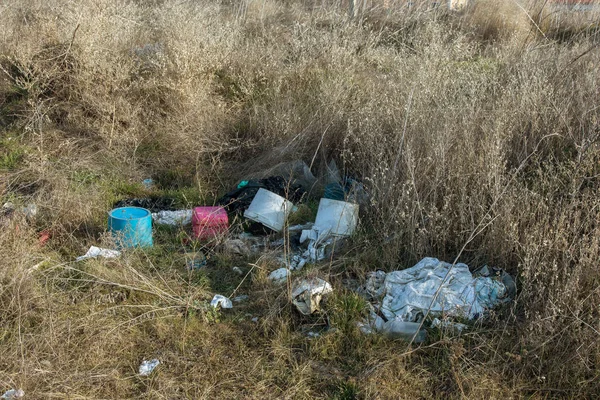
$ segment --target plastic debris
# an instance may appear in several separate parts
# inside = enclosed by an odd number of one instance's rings
[[[320,310],[320,303],[323,297],[333,291],[332,286],[327,282],[319,278],[313,278],[309,279],[305,279],[295,282],[292,292],[292,302],[302,314],[309,315]]]
[[[240,302],[246,301],[250,298],[249,297],[248,295],[238,295],[240,296],[236,296],[233,300],[233,302],[239,303]]]
[[[251,322],[258,323],[259,318],[257,317],[254,317],[250,320],[253,321]]]
[[[150,189],[154,186],[154,182],[153,179],[149,178],[142,180],[142,185],[143,185],[145,189],[149,190]]]
[[[147,209],[152,212],[156,213],[160,211],[171,211],[176,209],[175,206],[176,200],[172,198],[166,197],[162,197],[152,196],[154,197],[140,198],[125,199],[119,201],[114,204],[113,208],[130,207],[138,207]]]
[[[275,270],[269,274],[268,279],[274,282],[275,283],[284,283],[287,279],[288,274],[289,276],[289,269],[287,268],[280,268],[276,270]]]
[[[11,400],[22,398],[23,398],[25,394],[23,390],[21,389],[13,389],[6,391],[0,398],[0,399]]]
[[[207,264],[207,259],[203,252],[191,252],[186,254],[186,268],[189,270],[196,270],[206,266]]]
[[[436,318],[432,321],[431,326],[433,328],[437,328],[452,332],[459,334],[464,330],[465,330],[469,327],[464,324],[448,320],[447,319],[441,320],[438,318]]]
[[[141,364],[139,368],[139,375],[142,376],[146,376],[150,375],[155,368],[161,363],[158,359],[153,359],[149,361],[145,360],[141,363]]]
[[[22,211],[27,218],[32,218],[36,216],[38,212],[37,205],[35,204],[29,204],[25,207],[24,207]]]
[[[236,266],[236,267],[231,268],[233,269],[231,270],[239,275],[243,275],[243,273],[242,269]]]
[[[387,274],[385,280],[385,296],[382,301],[381,311],[388,320],[397,319],[404,321],[416,321],[429,310],[431,316],[444,315],[474,319],[482,316],[485,310],[510,300],[506,285],[500,280],[489,277],[473,277],[466,264],[458,263],[453,266],[434,258],[425,258],[413,267],[402,271],[395,271]],[[433,299],[439,289],[438,297]]]
[[[249,206],[244,213],[244,217],[261,224],[279,233],[284,228],[285,222],[294,205],[284,197],[262,188],[260,188]]]
[[[121,252],[116,250],[107,249],[101,248],[95,246],[91,246],[85,255],[77,257],[75,261],[80,261],[85,259],[92,258],[100,257],[107,258],[117,258],[121,256]]]
[[[223,309],[229,309],[233,308],[232,301],[228,298],[224,296],[218,294],[213,297],[213,298],[210,304],[213,308],[217,308],[219,307]]]
[[[305,192],[301,185],[295,183],[291,183],[281,176],[273,176],[263,179],[244,180],[233,190],[218,200],[218,204],[226,208],[229,213],[240,213],[248,209],[254,198],[260,189],[266,190],[285,198],[291,202],[295,202],[301,199]]]
[[[152,219],[156,224],[165,225],[176,226],[183,225],[187,225],[191,224],[192,220],[192,210],[178,210],[172,211],[164,210],[152,214]]]

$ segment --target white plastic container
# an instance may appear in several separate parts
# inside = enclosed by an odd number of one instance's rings
[[[293,206],[293,203],[278,195],[265,189],[260,188],[254,198],[249,207],[244,213],[244,217],[260,223],[278,232],[280,232],[283,228],[287,217],[292,210]]]
[[[318,227],[319,231],[330,229],[331,234],[341,236],[350,236],[355,230],[358,223],[359,206],[360,205],[342,201],[323,198],[320,201],[315,223],[314,222],[314,227]]]

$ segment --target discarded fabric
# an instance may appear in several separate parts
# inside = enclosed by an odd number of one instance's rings
[[[6,391],[0,398],[0,399],[11,400],[22,398],[23,398],[25,394],[23,390],[19,389],[13,389]]]
[[[303,279],[294,283],[292,293],[292,302],[302,314],[309,315],[317,311],[319,311],[322,298],[333,291],[332,286],[327,282],[319,278],[313,278],[309,279]]]
[[[429,311],[431,316],[438,316],[443,315],[473,319],[480,317],[485,311],[510,300],[510,295],[506,285],[501,280],[490,277],[473,277],[466,264],[459,263],[454,265],[431,258],[425,258],[413,267],[405,270],[386,273],[384,284],[384,295],[381,305],[381,312],[389,320],[397,319],[403,321],[417,322]]]
[[[77,257],[75,261],[80,261],[89,258],[103,257],[104,258],[115,258],[120,257],[121,253],[120,251],[108,249],[100,248],[95,246],[91,246],[85,255]]]
[[[288,276],[289,272],[288,268],[280,268],[276,270],[275,270],[269,274],[268,279],[274,282],[275,283],[282,283],[286,281]]]
[[[139,368],[139,375],[143,376],[147,376],[151,374],[154,369],[161,363],[158,359],[153,359],[149,361],[145,360],[141,363],[141,364]]]
[[[177,210],[173,211],[163,210],[152,214],[152,218],[155,223],[161,225],[177,226],[182,225],[182,226],[189,225],[192,221],[192,210]]]
[[[218,294],[213,297],[213,298],[210,304],[213,308],[217,308],[219,307],[223,309],[230,309],[233,307],[232,303],[230,299],[224,296]]]

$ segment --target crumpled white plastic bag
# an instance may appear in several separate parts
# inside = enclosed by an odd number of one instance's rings
[[[116,258],[120,257],[121,253],[120,251],[108,249],[100,248],[95,246],[91,246],[85,255],[77,257],[75,261],[80,261],[89,258],[103,257],[104,258]]]
[[[161,363],[158,359],[153,359],[149,361],[145,360],[143,361],[139,368],[139,375],[142,376],[146,376],[150,375],[155,368]]]
[[[232,301],[228,298],[224,296],[218,294],[213,297],[213,298],[210,304],[213,308],[216,308],[220,306],[220,308],[224,309],[228,309],[233,308],[233,306]]]
[[[152,217],[153,221],[157,224],[164,225],[176,226],[181,225],[187,225],[191,224],[193,211],[191,210],[181,210],[169,211],[163,210],[156,213],[152,213]]]

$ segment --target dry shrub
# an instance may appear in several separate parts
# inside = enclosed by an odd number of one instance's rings
[[[8,264],[0,271],[2,312],[2,382],[21,383],[37,397],[72,391],[72,397],[282,397],[307,398],[356,392],[366,397],[392,397],[404,388],[413,396],[486,396],[486,392],[517,396],[562,391],[572,396],[597,394],[598,328],[598,210],[599,110],[597,106],[599,56],[592,37],[578,35],[565,44],[542,38],[525,11],[510,1],[478,2],[462,16],[435,11],[372,13],[350,22],[344,9],[330,5],[311,10],[304,2],[123,2],[104,0],[79,6],[57,2],[10,3],[0,12],[3,102],[18,112],[0,119],[13,139],[26,149],[17,169],[0,169],[2,198],[37,201],[41,218],[20,230],[2,230],[0,255]],[[520,291],[514,304],[463,342],[450,340],[405,359],[402,344],[333,334],[313,345],[294,329],[302,323],[286,305],[286,292],[267,283],[262,269],[252,285],[257,298],[244,310],[219,322],[216,315],[186,319],[189,301],[210,298],[205,283],[191,283],[173,256],[180,248],[135,255],[114,263],[91,262],[77,272],[62,265],[89,245],[101,242],[106,211],[118,195],[146,193],[122,187],[156,173],[183,175],[184,188],[214,194],[247,175],[297,158],[312,164],[314,172],[334,158],[344,173],[362,179],[372,196],[372,205],[363,209],[360,261],[351,271],[361,279],[370,268],[405,268],[425,256],[503,267],[517,277]],[[148,382],[132,377],[141,358],[160,353],[168,367]],[[36,245],[38,232],[49,226],[57,233],[54,243],[45,249]],[[42,259],[59,267],[27,272]],[[140,314],[165,307],[138,325]],[[259,324],[249,323],[244,312],[262,316]],[[119,295],[124,286],[150,290]],[[415,383],[392,380],[395,375],[414,377]],[[121,303],[114,309],[103,303],[107,298]],[[364,365],[351,358],[358,353]]]
[[[492,0],[479,0],[473,1],[466,13],[466,25],[481,39],[486,41],[503,40],[514,40],[520,43],[535,36],[538,33],[533,25],[528,7],[515,0],[498,1]]]

